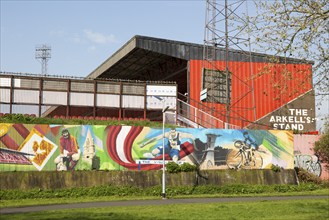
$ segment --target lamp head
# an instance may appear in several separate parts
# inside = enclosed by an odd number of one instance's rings
[[[168,110],[170,106],[166,106],[162,111],[164,113]]]

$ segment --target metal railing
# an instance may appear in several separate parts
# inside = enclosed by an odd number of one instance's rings
[[[153,97],[157,96],[161,97],[167,100],[167,104],[175,109],[176,105],[177,84],[170,84],[166,81],[163,85],[159,82],[153,83],[150,81],[140,81],[136,82],[132,81],[114,81],[99,79],[95,80],[85,79],[72,79],[68,78],[64,79],[56,77],[20,74],[11,74],[0,71],[0,112],[12,114],[16,113],[27,114],[34,114],[40,117],[59,115],[68,117],[71,116],[99,116],[124,118],[126,113],[130,111],[132,116],[137,111],[142,113],[142,117],[146,120],[148,112],[155,111],[160,111],[162,108],[162,103]]]
[[[229,124],[202,110],[195,107],[180,99],[177,99],[177,122],[178,124],[196,128],[209,128],[236,129],[240,129],[240,127],[235,125]]]

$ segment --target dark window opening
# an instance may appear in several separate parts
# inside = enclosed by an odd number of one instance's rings
[[[228,95],[227,92],[227,82],[226,71],[219,70],[203,69],[202,80],[202,89],[203,91],[207,90],[206,94],[207,93],[201,101],[206,102],[216,103],[220,103],[225,104],[227,101],[227,97],[229,101],[230,100],[231,88],[231,75],[232,75],[229,71],[228,82]]]

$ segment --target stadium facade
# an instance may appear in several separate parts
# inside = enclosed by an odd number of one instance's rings
[[[1,95],[0,99],[2,113],[14,113],[19,111],[12,110],[14,105],[37,105],[39,116],[93,117],[140,118],[160,121],[162,117],[161,111],[162,103],[155,97],[162,96],[176,114],[176,123],[191,127],[222,128],[232,128],[294,130],[301,132],[312,132],[316,131],[315,110],[315,100],[312,82],[312,62],[257,53],[250,53],[231,49],[227,51],[223,48],[216,48],[216,59],[208,62],[203,59],[204,45],[136,35],[131,39],[87,76],[82,79],[61,79],[41,76],[37,77],[26,77],[2,73],[0,87]],[[4,107],[8,109],[3,111]]]
[[[87,78],[98,79],[104,78],[111,79],[123,79],[149,81],[173,81],[177,83],[178,97],[185,95],[184,99],[193,106],[208,112],[216,118],[242,128],[261,129],[297,130],[303,132],[312,132],[316,130],[315,113],[315,100],[312,82],[312,62],[282,57],[274,57],[266,54],[254,53],[247,54],[242,51],[230,50],[225,59],[225,50],[220,48],[216,51],[218,59],[210,63],[206,63],[203,59],[204,45],[143,36],[134,36],[116,52],[87,76]],[[207,94],[217,95],[219,99],[207,101],[207,99],[202,101],[200,94],[207,87],[205,69],[212,69],[219,72],[225,68],[226,58],[228,59],[228,67],[230,72],[229,111],[226,102],[220,99],[222,91],[216,91]],[[211,76],[209,80],[218,83],[219,88],[224,83],[220,78]]]

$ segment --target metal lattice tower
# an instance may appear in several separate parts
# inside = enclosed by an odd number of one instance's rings
[[[248,15],[248,0],[224,0],[226,1],[206,0],[206,13],[204,37],[203,64],[203,70],[208,69],[212,70],[209,76],[213,83],[208,83],[208,96],[210,95],[207,101],[210,102],[216,102],[216,99],[212,95],[211,90],[215,90],[219,94],[218,97],[223,97],[224,103],[226,107],[225,116],[226,114],[226,122],[230,124],[230,112],[235,111],[234,106],[237,100],[232,100],[231,95],[231,82],[233,77],[236,77],[241,83],[245,83],[245,79],[241,79],[239,76],[239,72],[242,67],[229,65],[229,61],[234,59],[235,53],[229,52],[234,50],[239,51],[240,55],[242,58],[241,62],[250,62],[250,71],[252,74],[252,67],[251,63],[252,59],[251,54],[249,23],[245,20],[243,15]],[[253,90],[253,79],[247,93],[252,93],[254,107],[255,105]],[[256,120],[256,110],[253,106],[254,116]],[[218,60],[225,61],[218,65]],[[247,94],[239,94],[240,97],[243,97]],[[226,85],[219,85],[222,83]],[[219,79],[220,76],[222,80]]]
[[[48,67],[48,62],[51,57],[51,47],[45,44],[41,45],[36,46],[35,53],[35,58],[39,60],[41,63],[42,67],[41,71],[41,75],[45,76],[47,75]]]

